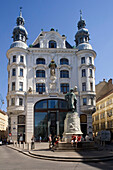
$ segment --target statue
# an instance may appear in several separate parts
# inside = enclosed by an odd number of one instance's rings
[[[50,73],[51,76],[55,76],[55,69],[57,66],[53,59],[52,58],[50,65],[49,63]]]
[[[75,90],[71,89],[70,88],[70,92],[65,95],[65,100],[67,101],[68,105],[68,107],[69,111],[76,112],[77,110],[77,100],[76,96],[73,91]]]

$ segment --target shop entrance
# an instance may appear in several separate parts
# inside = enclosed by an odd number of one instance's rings
[[[50,132],[53,136],[56,135],[57,135],[57,127],[56,120],[57,122],[56,117],[56,112],[50,112],[50,123],[51,121],[50,128]]]
[[[48,138],[49,134],[56,135],[60,135],[62,138],[62,135],[64,131],[64,122],[66,115],[68,111],[67,106],[67,102],[65,100],[56,98],[55,99],[50,98],[52,99],[44,99],[37,102],[34,107],[34,136],[36,141],[39,141],[40,136],[42,137],[42,141],[48,141]]]

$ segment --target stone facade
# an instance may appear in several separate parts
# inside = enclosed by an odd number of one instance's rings
[[[22,30],[20,32],[16,32],[16,27],[13,32],[13,42],[10,48],[7,52],[7,57],[9,61],[7,69],[8,71],[8,82],[7,105],[7,110],[10,120],[9,126],[11,130],[13,140],[18,140],[20,133],[23,135],[26,142],[30,142],[31,138],[34,134],[34,110],[35,104],[39,101],[46,99],[64,99],[65,93],[69,91],[70,88],[75,88],[76,85],[78,92],[77,99],[77,111],[81,116],[86,114],[87,120],[85,123],[86,127],[85,135],[87,133],[92,137],[92,113],[95,106],[95,70],[94,61],[96,54],[89,43],[89,35],[88,31],[84,26],[78,30],[77,34],[75,38],[78,42],[75,49],[66,41],[66,37],[63,35],[61,36],[58,32],[53,29],[47,32],[42,31],[30,47],[28,47],[26,43],[27,37],[27,32],[24,27],[24,19],[20,10],[20,16],[16,19],[19,20],[17,27]],[[49,65],[53,59],[57,66],[55,69],[55,76],[51,77]],[[84,21],[80,17],[79,25]],[[59,121],[57,121],[57,131],[59,128]],[[48,128],[50,123],[48,120]],[[81,41],[80,37],[83,38]]]

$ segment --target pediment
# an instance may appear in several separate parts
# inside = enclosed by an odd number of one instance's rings
[[[35,45],[39,43],[41,42],[39,41],[45,41],[43,42],[51,40],[58,41],[62,43],[63,43],[63,41],[67,38],[65,36],[61,36],[59,33],[55,31],[51,31],[47,32],[42,31],[35,40],[32,45],[34,46]]]

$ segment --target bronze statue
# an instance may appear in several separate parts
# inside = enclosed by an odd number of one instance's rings
[[[77,100],[76,96],[73,91],[73,89],[70,89],[70,92],[65,95],[65,99],[67,102],[69,111],[76,112],[77,110]]]
[[[57,66],[53,59],[52,58],[50,65],[49,63],[50,73],[51,76],[55,76],[55,69]]]

